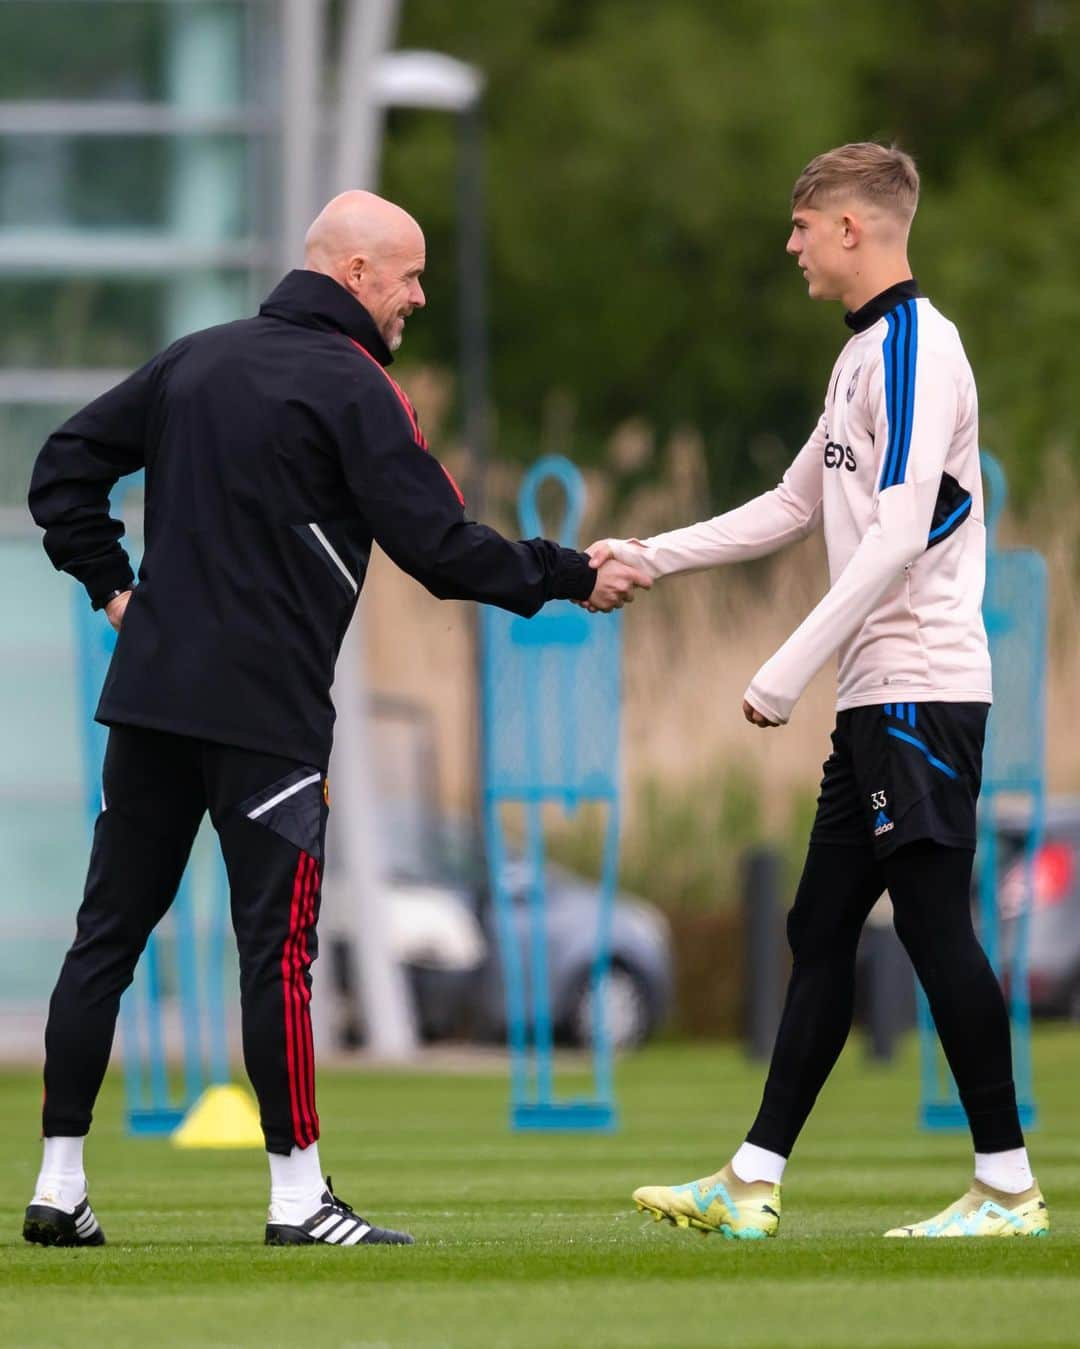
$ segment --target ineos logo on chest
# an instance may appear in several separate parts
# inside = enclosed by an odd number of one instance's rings
[[[824,449],[824,466],[828,468],[845,469],[851,472],[856,471],[856,462],[851,446],[844,446],[832,440],[827,440]]]

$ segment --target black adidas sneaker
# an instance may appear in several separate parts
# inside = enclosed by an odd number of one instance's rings
[[[46,1246],[100,1246],[105,1244],[105,1236],[89,1203],[85,1197],[71,1213],[50,1205],[39,1203],[30,1203],[25,1212],[23,1234],[25,1241]]]
[[[265,1231],[265,1245],[331,1244],[345,1246],[360,1244],[413,1244],[413,1237],[408,1234],[375,1226],[356,1214],[352,1207],[334,1195],[329,1175],[326,1190],[323,1194],[321,1207],[309,1218],[299,1225],[268,1222]]]

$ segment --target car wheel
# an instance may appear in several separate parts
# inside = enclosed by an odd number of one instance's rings
[[[604,1022],[614,1049],[630,1049],[641,1045],[651,1034],[653,1020],[648,990],[642,978],[636,972],[621,964],[613,964],[605,981]],[[578,989],[572,1001],[568,1023],[569,1038],[575,1045],[584,1046],[591,1044],[593,1031],[593,1001],[590,977],[587,972],[580,979]]]

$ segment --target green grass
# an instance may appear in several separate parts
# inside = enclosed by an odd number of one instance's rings
[[[175,1152],[167,1142],[124,1139],[119,1081],[109,1079],[87,1151],[94,1203],[111,1243],[101,1250],[42,1250],[20,1242],[21,1213],[38,1165],[37,1076],[29,1073],[0,1074],[0,1342],[5,1346],[312,1346],[316,1349],[459,1346],[926,1346],[1075,1345],[1080,1255],[1080,1153],[1076,1147],[1078,1036],[1063,1030],[1040,1033],[1035,1053],[1043,1125],[1030,1141],[1055,1225],[1049,1241],[884,1243],[879,1234],[898,1220],[925,1217],[964,1189],[970,1166],[966,1139],[916,1133],[914,1045],[896,1070],[872,1069],[851,1049],[829,1083],[788,1170],[782,1235],[770,1243],[734,1243],[653,1224],[629,1209],[628,1193],[639,1182],[688,1180],[719,1165],[739,1139],[756,1105],[762,1073],[729,1048],[659,1046],[623,1063],[618,1076],[623,1128],[614,1138],[511,1136],[505,1126],[506,1086],[501,1076],[326,1072],[320,1083],[324,1162],[341,1194],[374,1219],[413,1230],[417,1246],[393,1249],[265,1249],[261,1243],[267,1177],[261,1153]]]

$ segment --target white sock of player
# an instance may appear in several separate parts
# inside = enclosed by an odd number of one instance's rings
[[[781,1182],[787,1159],[781,1155],[744,1141],[736,1152],[731,1162],[732,1169],[737,1177],[745,1183],[761,1181],[777,1184]]]
[[[975,1178],[991,1188],[1013,1194],[1018,1194],[1030,1188],[1034,1183],[1026,1148],[1021,1148],[991,1153],[975,1153]]]
[[[276,1223],[299,1224],[307,1220],[320,1208],[326,1185],[321,1169],[317,1143],[313,1143],[303,1149],[294,1146],[288,1155],[267,1153],[271,1175],[271,1191],[269,1220]]]
[[[71,1213],[87,1194],[87,1187],[83,1161],[84,1136],[53,1136],[43,1138],[43,1159],[31,1203],[48,1205]]]

